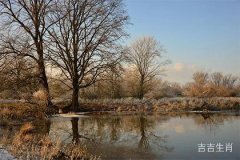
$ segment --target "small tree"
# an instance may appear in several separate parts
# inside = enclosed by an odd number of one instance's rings
[[[212,73],[210,77],[210,81],[212,84],[213,85],[217,87],[220,87],[222,85],[223,75],[221,72],[215,72],[213,73]]]
[[[162,65],[166,64],[169,62],[167,61],[162,62],[164,63],[160,63],[161,53],[162,55],[163,50],[157,41],[152,37],[146,37],[148,36],[139,38],[132,43],[128,49],[128,54],[126,55],[127,59],[130,64],[130,67],[134,67],[137,70],[139,82],[138,89],[138,98],[142,99],[147,91],[147,83],[153,80],[156,76],[160,74],[162,70]]]
[[[196,85],[206,85],[204,84],[208,83],[209,76],[208,73],[202,72],[195,72],[193,75],[193,79]]]
[[[193,74],[193,78],[194,82],[188,83],[186,84],[185,89],[185,94],[188,96],[205,97],[209,96],[208,95],[208,93],[207,86],[208,88],[209,77],[208,73],[202,72],[196,72]]]

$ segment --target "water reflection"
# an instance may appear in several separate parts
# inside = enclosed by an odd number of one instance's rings
[[[148,124],[147,122],[148,122],[146,118],[144,116],[140,116],[139,119],[139,123],[140,127],[139,125],[141,136],[141,138],[138,144],[138,147],[141,149],[149,150],[150,148],[150,146],[148,138],[146,134],[146,133],[145,129],[146,131]]]
[[[98,153],[102,155],[106,154],[107,158],[111,152],[119,152],[114,154],[120,156],[122,154],[128,152],[128,154],[136,153],[136,155],[129,156],[133,158],[138,154],[139,158],[144,157],[152,159],[155,150],[159,150],[159,153],[163,154],[166,152],[171,152],[173,148],[167,145],[167,135],[161,135],[160,132],[156,134],[153,130],[157,124],[159,124],[169,119],[165,116],[159,117],[150,116],[141,114],[139,115],[129,115],[125,116],[119,115],[107,115],[95,116],[67,118],[53,118],[51,127],[50,136],[55,137],[60,137],[60,139],[66,143],[80,143],[78,142],[84,143],[91,149],[95,148],[97,143],[98,151],[94,150],[94,153]],[[105,148],[109,148],[107,153]],[[157,117],[158,121],[155,121]],[[160,157],[160,154],[157,156]]]
[[[95,115],[72,117],[74,118],[52,117],[50,121],[46,121],[38,128],[38,132],[42,134],[49,134],[51,138],[55,138],[59,139],[64,143],[80,143],[86,145],[89,151],[96,155],[101,155],[102,159],[184,159],[202,159],[207,158],[210,154],[198,154],[196,148],[197,144],[201,142],[210,143],[223,142],[221,143],[229,142],[234,143],[234,148],[240,148],[240,136],[239,138],[240,129],[239,125],[240,121],[239,115],[235,114],[211,113],[170,113],[166,114],[154,114],[150,115],[142,114],[127,114],[129,115],[113,114]],[[223,157],[227,157],[229,159],[240,158],[238,151],[230,154],[224,153],[220,155],[216,155],[215,159]],[[0,134],[4,134],[4,129],[13,132],[16,130],[8,127],[2,128],[0,126]]]
[[[78,126],[78,122],[79,118],[73,118],[71,119],[72,127],[72,141],[76,143],[80,142],[79,141],[80,135],[79,136]]]
[[[234,115],[229,116],[229,114],[222,114],[206,113],[198,113],[197,116],[194,116],[194,121],[196,125],[203,128],[207,131],[214,134],[218,131],[220,126],[224,125],[224,122],[232,122],[234,119]]]

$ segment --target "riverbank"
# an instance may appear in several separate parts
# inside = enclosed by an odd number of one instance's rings
[[[240,111],[240,97],[225,97],[203,98],[191,98],[183,97],[181,98],[163,98],[158,100],[152,99],[145,99],[141,100],[137,99],[98,99],[92,100],[80,99],[80,105],[79,112],[102,112],[106,111],[121,112],[129,112],[127,111],[136,112],[177,112],[200,111]],[[0,125],[8,125],[7,122],[11,123],[18,122],[16,123],[30,121],[36,119],[41,120],[46,119],[46,108],[36,104],[32,104],[21,101],[8,101],[0,101]],[[72,112],[68,109],[71,102],[67,100],[61,99],[53,100],[54,106],[59,109],[59,113],[65,113]]]
[[[12,154],[19,159],[44,159],[48,160],[53,159],[57,160],[60,159],[77,159],[96,160],[100,158],[98,156],[90,155],[87,150],[84,144],[78,142],[74,142],[67,144],[62,143],[59,138],[53,138],[49,136],[49,131],[44,133],[39,132],[39,126],[32,123],[26,123],[21,126],[19,130],[11,131],[13,130],[7,131],[9,132],[2,135],[0,139],[0,144],[4,145],[4,149],[0,153],[0,160],[6,160],[3,158],[10,158],[8,160],[15,160]]]
[[[0,101],[3,103],[0,103],[0,126],[14,125],[19,124],[23,124],[21,123],[37,120],[44,120],[46,119],[45,108],[41,106],[34,104],[27,103],[18,101],[19,102],[13,101]]]
[[[93,151],[92,153],[85,147],[85,143],[75,143],[78,141],[71,141],[74,143],[66,144],[62,143],[57,139],[55,140],[50,138],[51,122],[46,119],[45,110],[39,106],[22,102],[16,103],[0,104],[0,129],[5,127],[5,130],[0,130],[0,144],[4,144],[4,153],[8,152],[18,158],[22,156],[23,159],[30,155],[30,156],[43,158],[47,156],[49,159],[63,157],[76,157],[84,159],[97,159],[102,154],[97,154]],[[164,119],[167,117],[163,114],[169,114],[174,115],[174,112],[179,115],[181,112],[196,111],[239,111],[240,98],[210,98],[206,99],[194,98],[164,98],[166,99],[154,100],[121,99],[115,100],[81,100],[81,110],[85,111],[89,111],[90,115],[93,112],[97,112],[96,122],[98,119],[99,111],[106,113],[107,110],[118,114],[134,112],[143,112],[147,114],[149,113],[160,113],[159,118]],[[75,133],[79,130],[75,128],[78,126],[78,114],[77,117],[73,118],[69,123],[72,124],[72,135],[78,137],[78,139],[84,138],[86,137]],[[200,119],[212,121],[215,118],[209,118],[214,115],[207,113],[195,115],[201,115]],[[64,101],[58,101],[60,102],[52,101],[60,108],[64,111],[64,106],[70,102]],[[111,118],[116,116],[109,115],[107,119]],[[110,121],[111,125],[116,119]],[[67,116],[72,114],[66,114]],[[36,120],[42,120],[37,122]],[[65,130],[69,131],[69,128]],[[73,150],[77,152],[72,152]],[[156,115],[158,114],[151,114]]]
[[[85,100],[81,100],[80,107],[80,111],[96,112],[97,111],[112,111],[121,112],[125,111],[144,112],[176,112],[181,111],[179,112],[198,111],[240,111],[240,97],[225,97],[203,98],[189,98],[183,97],[181,98],[163,98],[158,100],[150,99],[145,99],[141,100],[137,99],[107,99]],[[65,113],[68,112],[67,106],[71,103],[70,102],[61,100],[56,100],[52,102],[61,109],[59,111]]]

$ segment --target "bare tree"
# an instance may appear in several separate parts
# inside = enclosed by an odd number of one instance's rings
[[[89,86],[96,82],[98,76],[105,72],[106,68],[115,63],[119,56],[118,48],[119,49],[118,41],[123,37],[127,35],[124,30],[124,26],[128,21],[128,17],[124,8],[121,0],[85,0],[81,1],[77,0],[66,0],[58,6],[62,10],[54,13],[53,21],[55,21],[64,15],[67,15],[55,24],[49,31],[50,38],[49,40],[50,44],[49,57],[54,65],[60,69],[67,80],[71,82],[71,87],[73,91],[72,96],[72,109],[77,110],[79,106],[79,100],[78,102],[80,88],[84,88]]]
[[[208,83],[209,76],[208,73],[202,72],[195,72],[193,75],[193,79],[197,85],[206,85],[204,84]]]
[[[220,72],[214,72],[216,73],[212,73],[211,76],[211,81],[215,86],[220,87],[222,84],[222,86],[230,89],[234,88],[237,84],[236,84],[238,79],[239,78],[230,74],[226,75],[225,75]]]
[[[208,87],[209,79],[209,74],[205,72],[198,71],[193,74],[193,78],[194,82],[188,83],[186,84],[185,89],[185,93],[187,96],[206,97],[208,96],[208,90],[206,88]]]
[[[2,46],[3,50],[1,54],[11,53],[32,58],[38,66],[38,75],[39,81],[41,85],[41,88],[45,90],[48,95],[48,104],[51,105],[48,82],[45,69],[44,50],[44,37],[46,33],[48,26],[49,28],[52,24],[48,23],[47,17],[50,12],[50,6],[53,1],[51,0],[0,0],[0,14],[5,26],[8,30],[11,33],[6,37],[2,43],[5,46]],[[24,41],[21,40],[24,39]]]
[[[223,74],[220,72],[214,72],[216,73],[212,73],[211,76],[211,83],[216,86],[219,87],[220,87],[221,84],[222,86]]]
[[[127,59],[133,67],[135,67],[139,75],[139,87],[138,96],[141,100],[143,98],[145,93],[146,93],[146,83],[151,81],[151,80],[162,72],[162,66],[168,63],[168,61],[160,62],[161,55],[163,51],[158,42],[152,37],[149,37],[145,36],[147,37],[142,37],[134,41],[129,48],[127,56]]]
[[[232,88],[236,87],[237,84],[236,84],[238,80],[238,77],[234,76],[230,74],[226,75],[225,75],[222,80],[222,85],[227,88],[230,89],[234,89]]]

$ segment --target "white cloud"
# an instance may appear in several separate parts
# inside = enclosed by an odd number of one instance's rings
[[[182,71],[184,67],[184,64],[182,63],[175,63],[174,68],[176,71]]]
[[[192,81],[192,77],[193,73],[197,71],[202,70],[201,67],[192,64],[188,64],[180,62],[177,62],[167,66],[166,69],[166,73],[165,71],[166,76],[162,77],[165,81],[166,80],[173,82],[177,82],[183,84],[187,83],[188,82]]]

